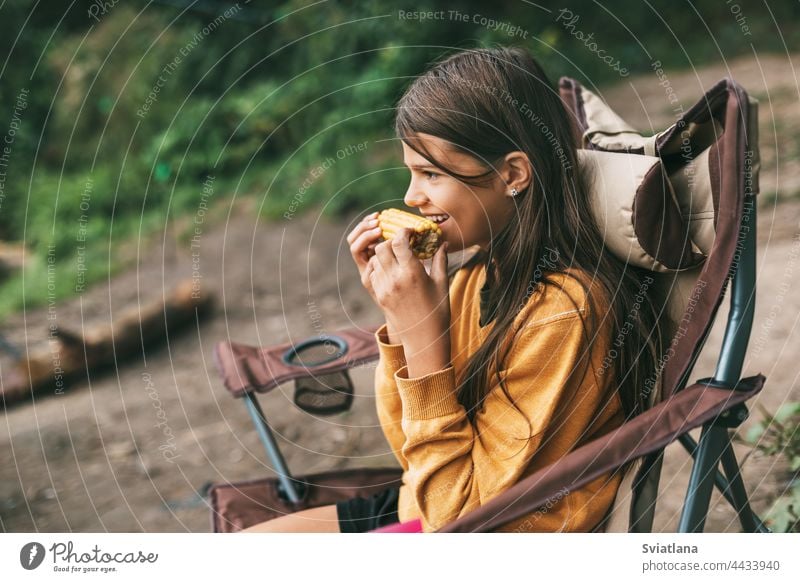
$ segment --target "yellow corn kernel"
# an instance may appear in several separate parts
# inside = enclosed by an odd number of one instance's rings
[[[383,211],[377,216],[384,240],[390,240],[403,228],[410,228],[414,231],[411,237],[411,249],[413,254],[421,259],[427,259],[432,257],[442,242],[441,238],[442,232],[439,226],[434,222],[424,217],[397,209],[391,208]]]

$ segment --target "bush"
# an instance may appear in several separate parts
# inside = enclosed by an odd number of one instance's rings
[[[749,430],[743,440],[762,454],[770,457],[781,456],[787,461],[789,470],[786,489],[778,497],[770,510],[765,523],[776,532],[800,532],[800,402],[790,402],[781,406],[773,415],[760,405],[763,419]]]

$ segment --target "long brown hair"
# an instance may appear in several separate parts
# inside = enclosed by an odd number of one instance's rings
[[[535,288],[552,281],[552,273],[565,273],[580,282],[590,302],[582,319],[589,347],[601,326],[613,326],[611,336],[614,346],[607,373],[613,372],[625,414],[629,418],[646,409],[645,380],[656,375],[662,344],[657,306],[647,291],[651,273],[621,262],[610,253],[590,213],[590,195],[577,160],[576,145],[567,110],[540,66],[526,50],[518,48],[494,48],[461,51],[444,59],[413,81],[398,102],[395,126],[398,137],[444,172],[466,184],[481,185],[496,175],[495,165],[510,151],[521,151],[528,155],[535,175],[530,186],[515,197],[516,213],[492,239],[485,265],[489,305],[496,321],[485,341],[470,358],[459,380],[458,401],[464,406],[471,420],[480,409],[487,394],[490,369],[497,375],[498,383],[506,390],[499,373],[519,330],[511,330],[516,316]],[[420,132],[446,140],[451,146],[480,160],[487,169],[482,175],[462,176],[437,161],[415,138]],[[599,307],[597,293],[603,293],[603,303],[610,306],[607,312]],[[592,283],[574,275],[575,271],[587,273]]]

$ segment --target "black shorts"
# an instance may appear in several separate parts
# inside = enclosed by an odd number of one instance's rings
[[[336,503],[337,513],[341,533],[363,533],[391,524],[399,522],[397,513],[399,488],[387,489],[369,497],[357,497]]]

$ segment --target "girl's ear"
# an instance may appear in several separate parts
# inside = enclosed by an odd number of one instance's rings
[[[515,151],[505,155],[500,174],[504,181],[508,190],[514,189],[518,192],[522,192],[530,185],[533,178],[533,169],[528,157],[524,152],[519,151]]]

